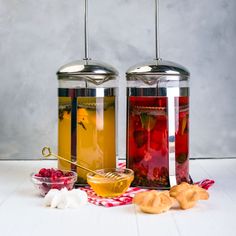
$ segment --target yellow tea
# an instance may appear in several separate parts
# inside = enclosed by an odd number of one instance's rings
[[[58,154],[69,160],[75,159],[77,163],[91,169],[114,168],[116,164],[115,128],[115,97],[77,97],[76,124],[76,130],[73,134],[72,121],[73,123],[72,114],[72,99],[67,97],[59,97],[59,141]],[[78,178],[78,182],[82,184],[86,182],[86,178],[87,172],[77,167]],[[59,160],[59,169],[70,169],[71,165]],[[72,156],[72,145],[77,145],[76,146],[76,156]],[[72,139],[73,135],[76,135],[76,142],[73,144]]]

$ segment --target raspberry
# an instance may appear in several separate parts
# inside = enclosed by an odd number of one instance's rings
[[[35,174],[36,177],[42,177],[42,175],[40,174]]]
[[[52,184],[51,187],[51,189],[56,189],[60,190],[60,186],[57,184]]]
[[[57,174],[55,173],[57,172],[55,172],[51,174],[51,180],[52,182],[57,180],[58,178]]]
[[[44,174],[44,177],[51,177],[51,170],[49,169],[47,169]]]
[[[68,172],[63,175],[66,177],[73,176],[73,173],[72,172]]]
[[[48,170],[46,168],[42,168],[39,172],[39,174],[43,177],[45,177],[45,172]]]
[[[61,170],[57,170],[56,173],[57,177],[62,177],[63,176],[63,172]]]
[[[51,174],[57,173],[55,172],[57,171],[53,168],[50,169]]]

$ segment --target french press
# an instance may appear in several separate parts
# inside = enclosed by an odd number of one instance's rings
[[[57,73],[59,84],[58,92],[59,102],[58,125],[58,155],[77,163],[92,170],[106,168],[116,168],[116,96],[117,90],[116,85],[116,81],[118,74],[117,70],[111,66],[102,62],[93,60],[89,58],[88,41],[88,0],[85,0],[84,27],[85,56],[83,60],[76,61],[62,66]],[[77,171],[78,175],[78,184],[86,184],[86,171],[76,168],[76,166],[59,160],[58,165],[60,169]]]
[[[189,86],[189,80],[190,74],[186,68],[174,62],[166,61],[161,59],[159,53],[159,1],[155,0],[155,36],[156,56],[154,60],[142,63],[131,67],[126,73],[127,85],[127,137],[126,141],[127,147],[127,152],[126,156],[127,162],[127,167],[133,169],[135,174],[133,185],[148,188],[167,189],[171,186],[184,181],[189,183]]]

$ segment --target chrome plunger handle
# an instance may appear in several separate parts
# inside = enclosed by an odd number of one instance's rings
[[[175,120],[169,117],[174,116],[175,112],[174,104],[175,98],[179,96],[179,94],[173,94],[173,91],[170,90],[173,88],[167,88],[168,106],[168,132],[169,152],[169,177],[170,187],[171,187],[177,184],[176,175],[175,153],[175,125]],[[160,53],[160,47],[159,26],[159,0],[155,0],[155,38],[156,60],[161,60]],[[174,136],[174,140],[172,140],[173,138]]]
[[[160,44],[159,29],[159,0],[155,0],[155,45],[156,53],[155,57],[156,55],[156,60],[160,60],[161,59],[160,56]]]
[[[88,37],[88,0],[85,0],[84,17],[84,48],[85,56],[84,60],[89,60],[89,52]]]

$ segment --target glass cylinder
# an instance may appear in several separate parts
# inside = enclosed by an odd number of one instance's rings
[[[185,181],[190,182],[189,175],[189,86],[188,82],[190,74],[185,68],[175,63],[161,60],[154,60],[154,61],[141,64],[130,68],[127,72],[127,138],[126,142],[127,146],[127,153],[126,157],[127,163],[127,167],[133,169],[135,173],[135,178],[132,185],[149,188],[164,189],[169,189],[171,179],[178,183]]]
[[[59,87],[58,91],[59,101],[58,124],[58,154],[66,159],[93,170],[105,168],[116,168],[116,78],[118,73],[112,66],[92,60],[83,60],[68,64],[60,68],[58,72]],[[59,160],[58,165],[59,169],[77,171],[78,175],[78,184],[81,185],[87,184],[86,178],[87,172],[79,168],[72,164]]]

